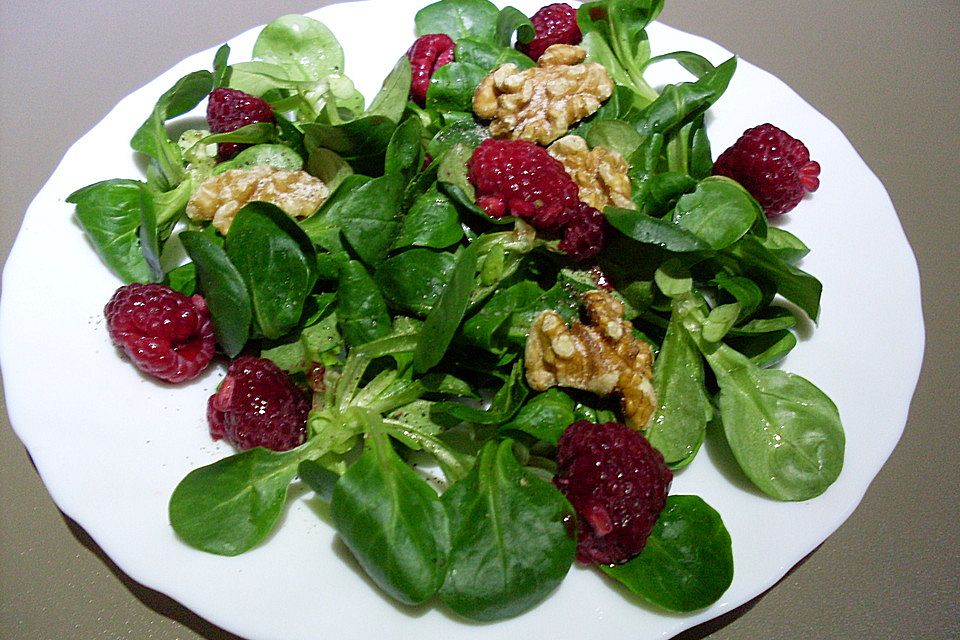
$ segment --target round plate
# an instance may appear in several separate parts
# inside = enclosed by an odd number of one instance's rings
[[[224,373],[218,366],[190,384],[174,387],[142,377],[111,345],[102,321],[102,307],[120,283],[104,268],[77,225],[65,196],[85,184],[113,177],[141,178],[143,167],[127,143],[157,99],[180,75],[212,65],[213,49],[194,55],[125,99],[72,148],[31,205],[4,271],[0,326],[0,348],[9,416],[58,506],[82,526],[123,571],[142,584],[171,596],[213,623],[252,640],[408,638],[665,638],[733,609],[766,590],[835,530],[851,513],[901,436],[922,359],[923,331],[917,266],[887,193],[840,131],[776,78],[742,61],[726,94],[710,112],[708,126],[715,152],[728,146],[747,128],[769,120],[803,140],[822,166],[822,188],[777,222],[803,239],[813,249],[801,266],[824,281],[820,326],[800,326],[801,344],[781,366],[818,384],[838,405],[847,434],[847,460],[840,478],[822,497],[803,503],[780,503],[760,495],[743,477],[720,442],[709,440],[693,464],[676,475],[672,492],[698,494],[720,512],[733,539],[736,577],[726,594],[712,607],[688,616],[671,615],[646,606],[593,570],[575,567],[559,589],[537,608],[510,621],[474,626],[433,607],[410,609],[392,603],[367,580],[335,535],[309,491],[294,489],[281,526],[263,545],[239,557],[225,558],[196,551],[179,542],[167,522],[167,499],[186,472],[231,453],[228,447],[210,441],[205,421],[205,402]],[[414,1],[372,0],[326,7],[312,14],[332,28],[345,49],[348,74],[369,99],[413,38]],[[655,23],[648,29],[654,53],[691,49],[718,63],[731,54],[709,41]],[[232,39],[232,61],[247,60],[259,28]],[[687,79],[680,67],[661,63],[649,74],[654,83]],[[543,3],[525,0],[512,3],[529,15]]]

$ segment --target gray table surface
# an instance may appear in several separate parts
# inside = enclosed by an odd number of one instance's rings
[[[842,129],[889,190],[920,266],[927,335],[925,362],[903,439],[851,518],[812,555],[761,598],[719,620],[684,634],[683,638],[750,639],[960,638],[960,545],[958,541],[958,401],[960,289],[957,285],[960,200],[960,4],[956,0],[736,1],[668,0],[663,22],[709,38],[783,79]],[[208,0],[204,3],[34,0],[0,0],[0,256],[7,257],[24,211],[68,147],[123,97],[183,58],[284,13],[306,12],[319,6],[316,0]],[[0,415],[0,638],[35,640],[126,638],[223,640],[236,637],[211,625],[164,596],[140,586],[119,572],[80,528],[64,518],[51,500],[2,411]]]

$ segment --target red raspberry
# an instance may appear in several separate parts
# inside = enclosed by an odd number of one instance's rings
[[[576,19],[577,13],[576,9],[564,3],[556,3],[544,7],[537,11],[531,18],[535,32],[535,38],[526,44],[518,43],[516,48],[536,61],[548,47],[554,44],[566,44],[575,45],[580,43],[583,38]]]
[[[454,57],[455,43],[447,34],[428,34],[422,36],[415,41],[406,54],[411,63],[412,71],[411,89],[410,93],[413,100],[422,107],[425,103],[425,98],[432,76],[437,69],[453,61]]]
[[[230,363],[227,374],[217,391],[208,400],[207,417],[211,435],[215,440],[225,439],[242,451],[257,446],[277,451],[292,449],[306,441],[306,422],[310,404],[304,392],[294,384],[290,377],[270,360],[243,355]]]
[[[215,349],[215,337],[209,312],[204,298],[198,295],[188,297],[163,285],[135,283],[118,288],[104,309],[109,335],[116,346],[122,349],[140,370],[166,382],[177,383],[195,378],[211,362]]]
[[[605,243],[607,222],[602,213],[593,207],[581,202],[578,211],[578,215],[574,216],[564,230],[562,239],[558,247],[577,261],[585,261],[597,255]]]
[[[559,233],[563,236],[559,247],[574,259],[581,261],[595,256],[603,247],[606,222],[602,214],[579,200],[579,187],[566,172],[562,163],[553,157],[542,147],[526,141],[486,139],[475,149],[467,164],[469,181],[475,187],[477,204],[491,216],[498,218],[508,214],[524,219],[537,229]]]
[[[566,172],[561,162],[549,155],[544,148],[527,141],[486,139],[476,148],[467,164],[469,180],[476,190],[477,204],[495,218],[509,214],[524,219],[538,229],[559,230],[579,211],[579,187]]]
[[[570,424],[559,441],[557,456],[558,470],[553,482],[573,505],[578,515],[578,535],[577,558],[581,563],[618,564],[625,562],[641,551],[665,504],[672,476],[660,453],[652,447],[641,433],[620,423],[595,424],[582,420]]]
[[[220,87],[213,90],[208,97],[207,112],[207,121],[212,133],[225,133],[230,132],[250,124],[265,122],[271,123],[275,121],[272,107],[263,99],[238,90]],[[238,143],[218,143],[218,157],[221,161],[232,158],[241,150],[249,145]]]
[[[713,174],[725,176],[737,181],[760,203],[769,218],[788,212],[797,206],[806,191],[816,191],[819,186],[820,164],[810,160],[809,151],[803,143],[771,124],[767,123],[747,130],[736,143],[720,155],[713,167]]]

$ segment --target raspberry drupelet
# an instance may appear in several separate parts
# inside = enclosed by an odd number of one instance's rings
[[[672,474],[658,451],[654,449],[640,432],[620,423],[596,424],[581,420],[570,424],[559,441],[557,456],[558,470],[553,482],[572,504],[578,515],[578,535],[577,558],[580,563],[621,564],[638,554],[643,548],[665,504],[672,478]]]
[[[170,383],[178,383],[195,378],[206,368],[215,353],[215,337],[211,318],[204,298],[198,295],[188,297],[163,285],[134,283],[119,288],[113,295],[104,310],[108,332],[114,344],[125,352],[138,369],[154,377]]]

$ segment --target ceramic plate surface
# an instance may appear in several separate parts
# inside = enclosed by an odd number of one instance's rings
[[[727,93],[711,111],[708,126],[715,153],[729,146],[745,129],[770,120],[804,141],[823,168],[821,189],[779,222],[813,249],[801,266],[824,281],[820,326],[800,327],[801,343],[782,366],[813,381],[837,402],[845,428],[847,457],[840,479],[821,497],[804,503],[780,503],[759,495],[710,441],[691,466],[677,474],[671,492],[699,494],[721,514],[734,541],[735,575],[732,586],[716,605],[690,616],[669,615],[639,603],[594,571],[574,567],[560,588],[537,608],[515,619],[490,625],[465,624],[436,608],[407,609],[392,604],[361,574],[330,528],[312,509],[309,491],[294,491],[280,528],[266,543],[241,557],[224,558],[195,551],[177,540],[167,521],[167,500],[186,472],[231,453],[228,447],[210,442],[205,421],[205,402],[223,375],[223,367],[212,368],[200,379],[178,388],[143,378],[111,345],[102,318],[103,306],[120,283],[103,266],[75,222],[65,197],[80,186],[111,177],[141,178],[143,169],[127,142],[162,93],[186,72],[211,67],[214,50],[192,56],[123,101],[72,148],[29,208],[3,275],[0,346],[9,416],[57,505],[83,528],[130,577],[177,600],[214,623],[251,640],[409,638],[480,639],[601,637],[611,639],[668,637],[738,606],[766,590],[848,518],[902,434],[921,363],[923,332],[917,265],[886,192],[840,131],[776,78],[742,60]],[[329,6],[313,14],[334,31],[345,48],[348,74],[369,99],[413,37],[414,2],[375,0]],[[648,29],[654,53],[691,49],[718,63],[731,54],[710,42],[655,23]],[[257,28],[230,41],[233,61],[248,60]],[[654,83],[687,78],[679,67],[663,64],[650,71]],[[525,0],[513,3],[530,16],[542,3]]]

